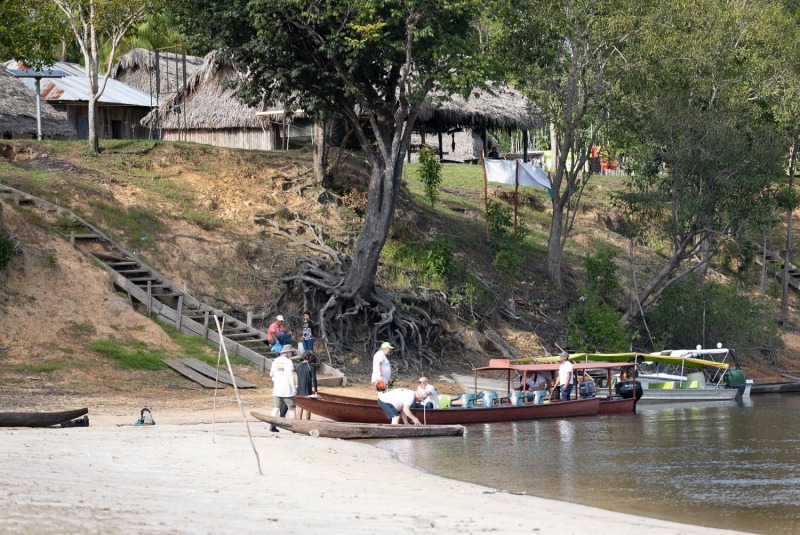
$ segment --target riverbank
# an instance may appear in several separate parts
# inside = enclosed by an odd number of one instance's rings
[[[364,443],[307,437],[286,432],[270,433],[263,422],[249,422],[264,476],[258,474],[258,465],[239,411],[228,407],[218,412],[213,430],[211,410],[155,414],[157,425],[133,427],[129,417],[91,415],[91,428],[0,430],[0,486],[6,491],[0,506],[4,533],[174,533],[271,532],[284,534],[437,533],[529,532],[552,533],[606,533],[699,534],[736,532],[662,521],[530,496],[512,494],[428,474],[398,461],[390,453]]]

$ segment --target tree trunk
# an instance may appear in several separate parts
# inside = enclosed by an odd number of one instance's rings
[[[86,70],[89,93],[88,110],[88,118],[89,140],[90,149],[95,152],[99,152],[99,145],[97,131],[97,126],[96,105],[98,97],[99,88],[98,79],[98,60],[99,54],[96,29],[95,24],[91,24],[89,30],[90,43],[89,44],[89,54],[84,53],[86,64],[85,66]],[[90,20],[94,21],[96,9],[96,1],[92,0],[89,5],[90,11]]]
[[[367,300],[374,291],[374,282],[377,271],[380,253],[388,235],[392,220],[400,187],[402,171],[402,161],[400,166],[391,161],[389,166],[381,163],[373,166],[369,189],[364,228],[353,253],[351,266],[344,279],[340,292],[343,297],[359,297]]]
[[[650,304],[646,302],[663,284],[680,263],[682,260],[681,252],[677,252],[672,256],[667,264],[663,267],[643,290],[638,294],[636,303],[632,303],[626,311],[621,320],[622,324],[630,324],[643,313]]]
[[[548,268],[548,272],[551,284],[556,288],[560,287],[561,283],[561,263],[563,254],[563,250],[561,246],[564,211],[563,206],[554,187],[552,205],[553,212],[551,222],[551,227],[548,242],[547,262]]]
[[[313,127],[313,140],[312,144],[313,150],[313,158],[314,180],[316,184],[323,184],[327,175],[327,156],[328,152],[327,148],[326,121],[322,120],[315,120]]]
[[[787,228],[786,247],[783,260],[782,281],[781,307],[780,312],[780,323],[785,324],[788,320],[788,287],[790,258],[792,245],[792,216],[793,208],[787,209]],[[793,190],[793,185],[796,168],[796,160],[798,149],[798,143],[796,140],[792,147],[791,151],[789,171],[789,188]]]

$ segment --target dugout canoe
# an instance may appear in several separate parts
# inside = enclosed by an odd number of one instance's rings
[[[427,425],[444,425],[500,422],[596,415],[599,409],[600,398],[590,398],[570,401],[552,402],[541,404],[507,405],[486,407],[466,408],[454,407],[446,409],[412,409],[413,414]],[[362,403],[337,401],[323,393],[315,397],[296,397],[296,404],[314,414],[340,422],[371,423],[387,423],[387,417],[376,401],[364,399]]]
[[[78,418],[88,413],[88,408],[54,412],[0,412],[0,427],[49,427]]]
[[[269,415],[251,410],[251,415],[260,420],[276,426],[296,433],[329,438],[350,439],[416,438],[438,436],[459,436],[464,434],[464,427],[460,425],[393,425],[385,423],[372,424],[308,420],[287,419]]]

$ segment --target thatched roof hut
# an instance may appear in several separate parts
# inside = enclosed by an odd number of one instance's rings
[[[4,67],[0,66],[0,135],[6,138],[28,138],[37,136],[37,121],[35,93],[26,87],[23,82],[12,75]],[[42,134],[44,138],[57,139],[66,139],[73,138],[77,135],[68,122],[66,114],[57,111],[42,99],[41,104],[41,116]]]
[[[418,124],[439,131],[448,131],[456,128],[522,130],[542,127],[544,123],[539,108],[519,92],[506,84],[491,85],[485,90],[474,90],[468,99],[456,95],[446,98],[436,94],[430,95],[420,110]]]
[[[157,95],[157,77],[158,79],[158,95],[163,96],[173,94],[183,86],[184,66],[184,57],[178,54],[162,52],[158,54],[158,63],[156,63],[156,52],[140,48],[136,48],[119,57],[118,62],[110,72],[110,77],[152,95]],[[203,66],[204,58],[195,56],[185,55],[185,76],[187,81]]]

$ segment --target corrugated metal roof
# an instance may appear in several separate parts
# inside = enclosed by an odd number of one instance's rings
[[[41,91],[40,95],[51,103],[62,102],[88,102],[88,91],[84,68],[77,64],[62,62],[57,62],[52,68],[65,72],[68,75],[62,78],[42,80],[40,85]],[[127,105],[132,106],[153,107],[155,102],[148,93],[136,89],[116,80],[110,78],[99,100],[100,103],[108,105]],[[4,64],[9,69],[25,69],[26,67],[22,62],[10,61]],[[35,91],[35,81],[30,78],[24,78],[24,83],[31,91]],[[101,74],[100,84],[104,78]]]

